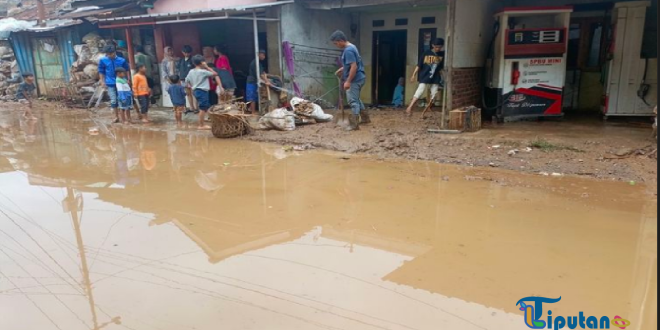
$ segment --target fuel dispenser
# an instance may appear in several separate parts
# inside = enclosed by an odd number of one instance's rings
[[[526,118],[555,117],[563,116],[562,105],[563,88],[565,84],[568,32],[572,7],[515,7],[507,8],[495,15],[496,21],[495,34],[489,50],[489,55],[487,59],[485,85],[489,90],[487,94],[492,97],[489,103],[484,95],[484,107],[494,113],[499,121],[513,121]]]

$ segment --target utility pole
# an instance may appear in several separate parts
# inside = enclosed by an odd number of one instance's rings
[[[78,216],[78,200],[72,186],[66,185],[67,195],[63,201],[63,204],[66,204],[67,208],[65,210],[69,212],[72,220],[76,236],[76,240],[79,253],[81,260],[81,268],[83,279],[84,288],[87,296],[92,318],[93,326],[92,330],[100,330],[112,324],[116,325],[121,324],[121,317],[118,316],[103,324],[99,324],[93,292],[92,282],[91,281],[83,239],[80,226],[80,220]]]
[[[39,26],[45,26],[46,22],[45,23],[46,19],[45,7],[43,1],[45,0],[36,0],[38,16],[38,22]]]

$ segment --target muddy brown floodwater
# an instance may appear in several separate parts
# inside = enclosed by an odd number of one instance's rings
[[[36,122],[20,122],[16,112],[0,110],[0,329],[78,330],[83,329],[179,330],[184,329],[275,329],[527,329],[516,301],[528,296],[561,297],[561,302],[543,306],[555,316],[619,316],[632,322],[628,329],[657,329],[657,207],[643,185],[569,177],[558,178],[412,161],[380,161],[374,158],[327,152],[285,152],[282,147],[245,141],[224,141],[197,133],[114,127],[92,136],[87,130],[95,125],[86,113],[54,110]]]

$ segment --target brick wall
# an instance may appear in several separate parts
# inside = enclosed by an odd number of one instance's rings
[[[456,109],[462,107],[475,105],[473,106],[481,107],[481,100],[482,86],[481,78],[482,68],[457,68],[453,70],[452,81],[452,105],[451,109]]]

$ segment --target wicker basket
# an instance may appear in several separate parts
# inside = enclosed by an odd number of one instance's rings
[[[236,103],[221,105],[212,108],[209,114],[212,124],[212,134],[217,138],[234,138],[249,134],[251,130],[246,115],[244,114],[245,104],[241,103],[239,104]]]

